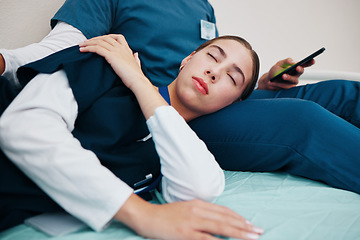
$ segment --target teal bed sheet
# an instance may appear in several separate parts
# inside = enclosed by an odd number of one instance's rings
[[[216,203],[229,207],[265,230],[265,234],[259,238],[263,240],[323,240],[355,240],[360,239],[360,195],[350,192],[329,187],[321,183],[283,173],[257,173],[225,171],[226,179],[226,188],[223,194],[217,199]],[[86,229],[60,237],[51,237],[23,224],[0,233],[0,240],[86,240],[134,240],[143,239],[125,226],[118,222],[113,222],[107,229],[99,233]],[[158,198],[153,203],[159,203],[163,201]]]

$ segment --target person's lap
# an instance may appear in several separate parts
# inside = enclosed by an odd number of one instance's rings
[[[359,186],[354,183],[360,182],[360,176],[354,169],[360,169],[360,161],[355,161],[360,154],[360,150],[355,144],[360,141],[360,132],[358,128],[330,112],[336,113],[355,123],[359,123],[357,114],[360,112],[357,105],[359,96],[357,90],[359,83],[339,81],[335,81],[307,86],[303,86],[281,92],[255,91],[252,97],[248,100],[234,104],[216,113],[194,120],[190,124],[195,131],[206,143],[209,149],[215,156],[222,168],[229,170],[252,171],[286,171],[290,173],[326,182],[330,185],[355,191],[360,192]]]
[[[249,99],[261,99],[284,98],[294,98],[308,100],[317,103],[326,109],[360,128],[360,82],[339,80],[332,80],[330,81],[325,81],[314,84],[300,86],[285,90],[277,91],[257,90],[251,95]]]

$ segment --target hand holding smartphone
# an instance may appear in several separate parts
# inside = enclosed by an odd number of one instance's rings
[[[325,49],[324,47],[322,48],[308,56],[290,67],[286,69],[272,78],[271,77],[270,82],[287,83],[289,83],[282,78],[283,74],[287,74],[292,75],[296,74],[296,67],[299,66],[303,66],[314,58],[326,50]]]

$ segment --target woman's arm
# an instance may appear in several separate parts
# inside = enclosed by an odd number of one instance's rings
[[[68,47],[78,44],[86,39],[86,37],[79,30],[68,24],[63,22],[58,22],[54,28],[41,42],[32,44],[21,48],[10,50],[0,49],[0,76],[1,74],[12,82],[16,86],[20,85],[19,84],[16,76],[16,72],[19,67],[33,61],[37,60]]]
[[[225,184],[224,176],[223,172],[213,156],[208,150],[205,145],[190,128],[182,117],[171,107],[169,107],[167,103],[144,75],[141,69],[137,58],[135,58],[124,37],[120,35],[108,35],[89,40],[80,45],[82,51],[89,51],[98,53],[108,61],[127,87],[131,89],[135,95],[144,114],[148,124],[149,129],[152,134],[156,148],[161,160],[161,171],[164,176],[163,183],[163,190],[166,200],[171,202],[198,198],[203,200],[212,201],[223,192]]]
[[[29,82],[9,106],[0,118],[0,146],[9,159],[16,165],[46,193],[68,212],[83,221],[95,230],[102,230],[132,193],[132,189],[118,178],[109,170],[102,165],[94,153],[83,148],[78,140],[74,138],[71,132],[74,128],[74,123],[77,116],[77,104],[64,72],[60,71],[50,75],[45,74],[39,75]]]
[[[104,57],[124,83],[135,95],[146,119],[153,115],[156,108],[160,106],[168,106],[167,102],[163,99],[157,90],[143,73],[140,66],[140,61],[136,54],[133,54],[126,41],[124,36],[117,34],[105,35],[107,36],[95,37],[80,44],[80,51],[85,52],[94,52]]]
[[[163,183],[163,190],[165,198],[169,201],[183,201],[162,205],[150,205],[135,195],[132,195],[115,216],[116,219],[125,223],[141,235],[149,238],[170,239],[217,239],[210,234],[213,234],[243,239],[258,239],[263,230],[255,227],[239,215],[229,209],[199,200],[184,201],[198,197],[210,201],[222,193],[224,186],[224,177],[223,172],[205,145],[192,131],[181,116],[171,107],[167,103],[144,75],[141,70],[139,60],[136,55],[134,56],[122,35],[109,35],[92,39],[80,45],[80,50],[84,52],[95,52],[104,57],[108,61],[127,87],[131,89],[136,97],[144,114],[161,160],[161,170],[164,176]]]
[[[140,235],[152,239],[161,239],[198,240],[202,239],[221,240],[213,235],[216,235],[239,239],[253,240],[258,239],[263,230],[254,226],[239,215],[228,208],[199,200],[186,201],[160,205],[150,204],[137,196],[133,194],[114,217],[129,226]]]
[[[155,114],[146,122],[152,134],[155,145],[161,161],[161,171],[164,176],[162,180],[162,191],[165,199],[169,202],[181,201],[195,199],[199,199],[210,202],[215,200],[223,192],[225,185],[225,179],[223,171],[218,164],[213,156],[202,141],[197,136],[173,107],[160,107],[155,110]]]
[[[153,205],[136,196],[129,187],[100,164],[97,158],[92,152],[83,149],[78,141],[72,137],[71,132],[74,127],[77,111],[77,107],[71,90],[63,72],[58,72],[52,75],[39,75],[29,83],[4,113],[0,119],[0,145],[10,159],[48,194],[65,209],[73,215],[81,219],[94,229],[101,230],[112,217],[117,219],[130,227],[142,236],[160,239],[216,239],[212,234],[244,239],[257,239],[261,230],[254,227],[243,218],[227,208],[197,200],[161,205]]]

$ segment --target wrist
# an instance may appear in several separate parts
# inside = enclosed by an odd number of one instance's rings
[[[124,204],[119,210],[113,218],[123,223],[135,231],[139,234],[143,231],[141,227],[147,226],[146,220],[150,210],[151,210],[153,206],[154,205],[142,199],[135,194],[132,194]]]
[[[0,55],[0,75],[2,75],[4,73],[5,69],[5,61],[1,53]]]
[[[164,105],[168,105],[167,103],[160,94],[156,88],[152,85],[150,81],[145,82],[139,81],[138,83],[134,83],[131,87],[130,89],[132,90],[135,95],[143,113],[147,121],[154,113],[155,109],[159,107]]]
[[[150,89],[154,88],[154,87],[148,78],[144,75],[139,75],[141,76],[136,76],[132,78],[137,80],[136,81],[130,82],[132,83],[127,86],[135,95],[140,94],[148,89]]]

